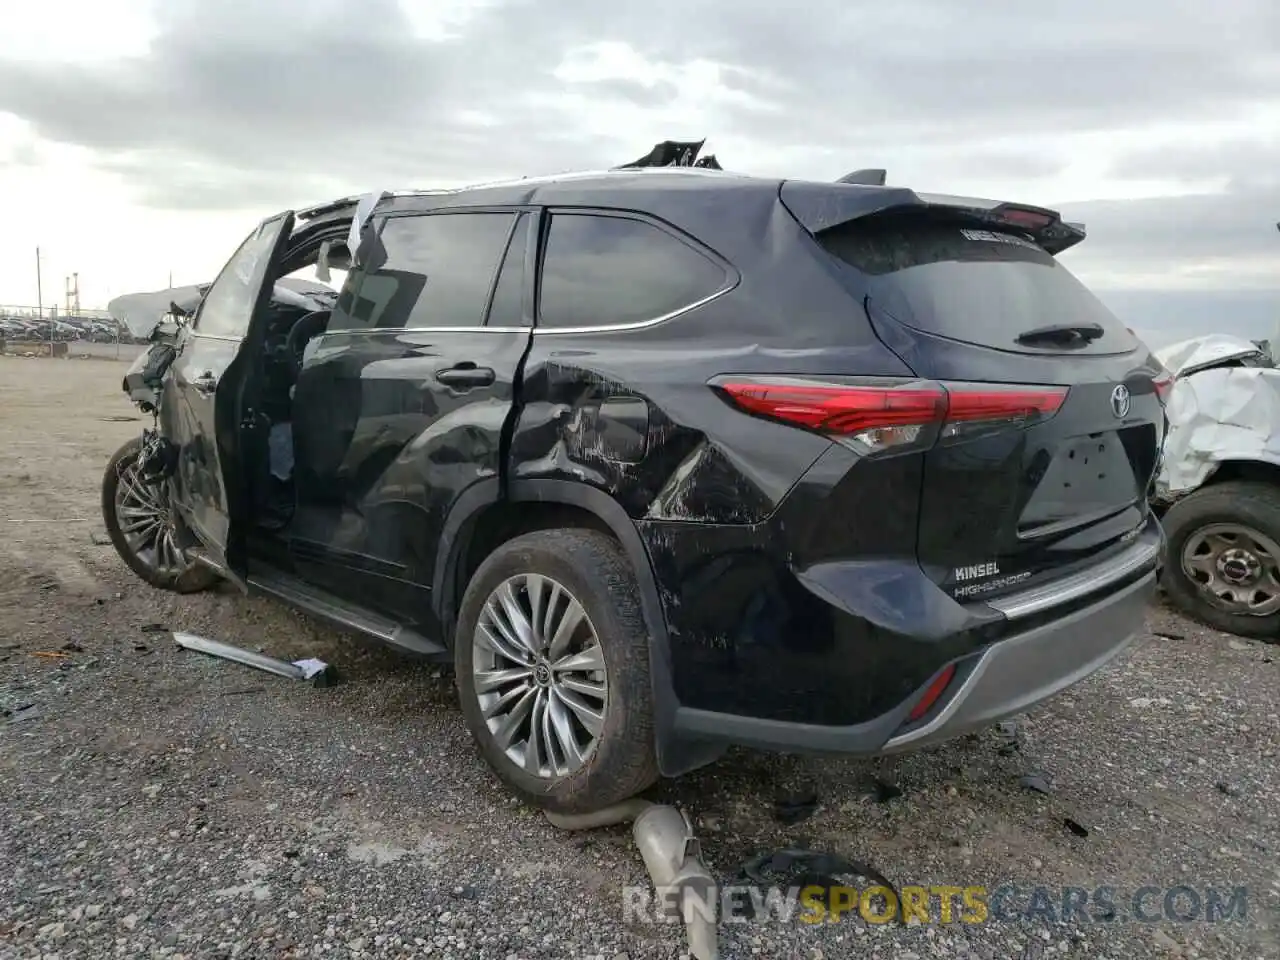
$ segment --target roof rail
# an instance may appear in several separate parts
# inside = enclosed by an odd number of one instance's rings
[[[877,186],[882,186],[886,184],[887,173],[886,169],[870,168],[864,168],[849,173],[840,178],[835,182],[846,184]]]

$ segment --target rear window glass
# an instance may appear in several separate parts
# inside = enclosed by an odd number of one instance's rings
[[[1023,236],[979,226],[898,217],[865,220],[821,234],[819,241],[826,250],[866,275],[872,300],[883,310],[906,326],[948,338],[1018,352],[1063,352],[1046,343],[1020,344],[1016,338],[1029,331],[1050,326],[1096,324],[1104,330],[1103,335],[1070,353],[1128,352],[1138,343],[1111,311],[1054,257]]]

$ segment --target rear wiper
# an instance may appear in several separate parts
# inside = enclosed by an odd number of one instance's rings
[[[1022,333],[1015,338],[1017,343],[1028,344],[1039,342],[1057,343],[1066,346],[1083,345],[1100,338],[1105,334],[1104,327],[1095,323],[1083,323],[1081,324],[1058,324],[1038,328]]]

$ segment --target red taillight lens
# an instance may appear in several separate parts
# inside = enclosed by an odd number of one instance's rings
[[[1152,379],[1152,383],[1156,394],[1161,404],[1165,404],[1174,385],[1175,379],[1172,373],[1166,370]]]
[[[1003,427],[1019,426],[1046,418],[1056,413],[1064,401],[1068,391],[1064,387],[1015,386],[976,384],[946,383],[949,400],[946,421],[941,433],[941,441],[968,439]]]
[[[866,453],[906,447],[930,446],[937,440],[968,439],[974,435],[1051,416],[1059,409],[1067,393],[1067,388],[906,380],[896,381],[881,380],[842,384],[773,377],[724,377],[713,381],[741,410],[852,440]]]
[[[1036,210],[1004,205],[998,208],[993,212],[1004,222],[1035,230],[1045,228],[1054,222],[1055,217],[1048,213]]]
[[[866,429],[924,424],[939,421],[946,408],[946,395],[939,385],[924,381],[877,385],[852,385],[848,386],[758,378],[748,382],[732,381],[717,383],[742,409],[821,431],[839,434],[854,434]]]
[[[915,722],[926,716],[945,691],[951,682],[955,674],[955,665],[949,665],[939,673],[928,686],[919,700],[911,710],[908,717],[908,722]]]

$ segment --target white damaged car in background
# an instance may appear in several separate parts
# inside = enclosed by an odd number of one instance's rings
[[[1155,352],[1175,377],[1166,408],[1169,424],[1152,500],[1162,519],[1167,539],[1162,581],[1166,595],[1179,608],[1212,627],[1238,635],[1280,641],[1280,377],[1267,342],[1214,333],[1184,341]]]

